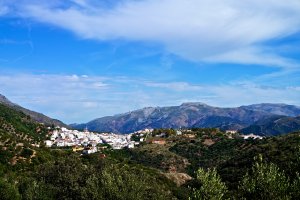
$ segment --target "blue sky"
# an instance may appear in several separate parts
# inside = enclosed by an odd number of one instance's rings
[[[234,0],[225,1],[221,0],[69,0],[62,1],[58,0],[49,1],[43,0],[1,0],[0,5],[0,93],[17,103],[32,110],[38,111],[68,123],[85,122],[98,117],[116,114],[149,106],[163,106],[178,105],[184,102],[197,101],[216,106],[227,107],[266,102],[300,105],[300,0],[276,0],[246,0],[242,1]]]

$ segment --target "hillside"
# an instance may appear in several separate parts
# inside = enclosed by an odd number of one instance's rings
[[[53,125],[63,127],[67,127],[67,125],[60,121],[56,119],[53,119],[40,113],[33,111],[30,110],[22,107],[14,103],[13,103],[4,96],[0,94],[0,104],[2,104],[14,109],[18,111],[20,111],[30,116],[31,118],[32,119],[36,121],[36,122],[43,123],[50,126],[53,124]]]
[[[232,137],[223,132],[221,132],[216,129],[205,129],[195,128],[190,131],[183,131],[183,135],[177,136],[173,134],[159,140],[165,140],[165,144],[153,144],[151,141],[158,136],[153,135],[148,137],[147,141],[139,147],[132,149],[126,149],[115,152],[109,155],[123,162],[140,164],[146,166],[156,169],[161,170],[165,176],[170,178],[170,173],[174,177],[180,177],[184,174],[188,176],[195,178],[197,169],[201,168],[208,169],[216,168],[218,173],[230,190],[230,199],[237,199],[231,195],[240,195],[238,187],[242,179],[251,168],[255,161],[254,158],[260,155],[268,162],[272,162],[278,166],[280,170],[284,170],[285,174],[290,177],[296,177],[296,172],[299,172],[300,162],[300,152],[299,148],[300,142],[300,133],[298,132],[276,137],[269,137],[262,139],[249,139],[245,140],[237,135]],[[198,182],[194,179],[192,180],[186,179],[182,179],[183,183],[183,187],[197,187]],[[175,179],[178,184],[182,183]],[[251,196],[245,199],[252,199]],[[192,135],[195,137],[187,137]]]
[[[259,121],[252,125],[240,130],[240,132],[246,134],[253,133],[259,135],[263,135],[267,136],[274,135],[278,135],[285,134],[291,132],[299,131],[300,129],[300,116],[298,117],[282,117],[276,116],[278,117],[273,117],[266,120]]]
[[[297,189],[300,182],[297,177],[300,167],[300,132],[295,132],[283,136],[269,137],[261,139],[243,139],[237,134],[229,134],[214,128],[198,128],[182,129],[182,134],[178,134],[174,129],[157,129],[147,135],[136,134],[136,139],[140,141],[139,137],[144,137],[145,141],[131,149],[112,150],[108,147],[101,150],[97,153],[89,155],[81,155],[68,148],[45,148],[43,142],[48,136],[48,129],[43,125],[38,123],[29,116],[6,105],[0,104],[0,194],[3,199],[71,199],[76,195],[76,199],[152,199],[173,199],[187,199],[193,195],[195,189],[202,187],[203,183],[198,177],[197,170],[202,168],[206,174],[209,169],[214,169],[228,190],[223,192],[228,199],[253,199],[252,194],[242,188],[247,173],[251,173],[257,157],[261,154],[266,164],[272,163],[276,166],[276,170],[282,172],[281,177],[287,177],[289,188],[284,191],[293,199],[299,199],[300,195]],[[299,120],[299,117],[285,117],[264,113],[266,117],[256,121],[259,126],[271,121],[284,122],[294,119]],[[207,117],[207,122],[212,124],[227,121],[229,117]],[[206,105],[198,105],[204,110],[211,112],[211,109],[217,110],[220,108],[212,108]],[[184,105],[186,110],[195,109],[196,105]],[[251,113],[253,118],[257,112],[245,109],[245,113]],[[280,180],[274,179],[271,185],[281,184]],[[261,194],[262,190],[257,188],[257,194]],[[229,108],[225,111],[236,111]],[[157,144],[153,141],[164,141]]]
[[[224,191],[225,199],[253,199],[253,195],[248,195],[249,192],[241,187],[248,172],[252,172],[252,166],[257,166],[255,158],[261,154],[267,167],[271,163],[278,166],[277,171],[283,172],[281,176],[287,177],[290,185],[284,192],[288,191],[289,199],[299,199],[300,196],[296,187],[300,183],[296,177],[300,167],[300,133],[298,132],[281,136],[245,140],[238,135],[227,134],[217,129],[205,129],[195,128],[183,130],[181,135],[177,135],[173,129],[163,129],[155,130],[147,135],[145,141],[133,149],[123,149],[119,150],[105,149],[98,153],[87,155],[81,155],[68,149],[49,149],[42,146],[38,148],[32,147],[31,142],[44,140],[47,134],[41,125],[32,122],[29,116],[0,104],[1,121],[1,136],[0,141],[6,141],[5,145],[1,144],[0,175],[0,194],[5,195],[5,199],[75,199],[101,199],[120,199],[124,200],[131,199],[163,199],[189,199],[195,190],[203,186],[203,180],[199,179],[196,172],[200,167],[206,173],[215,168],[218,175],[228,190]],[[272,191],[276,190],[276,184],[283,184],[276,178],[271,181]],[[152,143],[156,140],[166,141],[160,144]],[[265,191],[258,188],[256,193],[260,194]],[[24,148],[16,145],[24,142]],[[208,176],[207,181],[211,182],[213,177]],[[2,136],[4,132],[9,141]],[[209,187],[215,189],[215,184]],[[162,136],[163,132],[168,134]]]
[[[107,132],[128,133],[147,128],[169,128],[192,127],[214,127],[224,129],[234,129],[236,130],[244,128],[258,121],[267,119],[271,117],[276,116],[279,114],[287,116],[293,116],[300,113],[300,108],[295,106],[280,104],[263,104],[237,107],[235,108],[222,108],[210,106],[202,103],[185,103],[179,106],[165,107],[150,107],[118,115],[99,118],[91,121],[85,124],[73,124],[72,127],[78,129],[83,129],[87,126],[89,130],[101,132]]]
[[[39,146],[46,139],[47,133],[47,129],[42,125],[37,123],[33,120],[27,115],[20,111],[16,111],[16,110],[2,104],[0,104],[0,163],[6,164],[10,163],[13,165],[17,163],[17,161],[23,160],[24,161],[32,156],[34,151],[35,146]]]

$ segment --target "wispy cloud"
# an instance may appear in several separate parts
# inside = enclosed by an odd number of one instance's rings
[[[270,52],[262,47],[260,47],[254,46],[250,48],[238,49],[215,56],[207,57],[205,60],[209,62],[215,62],[247,64],[261,65],[269,67],[274,67],[281,68],[285,69],[285,71],[293,70],[297,69],[300,70],[300,65],[299,61],[296,61],[292,59],[285,58],[283,57]]]
[[[203,102],[212,105],[225,107],[264,102],[280,102],[300,105],[300,98],[299,87],[295,86],[273,87],[248,83],[243,83],[216,85],[197,85],[186,82],[156,82],[136,78],[118,77],[109,77],[78,75],[43,75],[21,74],[15,74],[13,75],[0,75],[1,94],[5,95],[13,101],[27,108],[42,112],[48,115],[62,120],[68,123],[88,121],[98,117],[126,112],[132,110],[150,106],[165,106],[178,105],[184,102],[193,101]]]
[[[280,55],[267,50],[270,45],[262,43],[275,39],[282,38],[300,32],[300,2],[296,0],[263,0],[228,1],[216,0],[143,0],[139,1],[131,0],[113,1],[116,3],[101,3],[91,0],[71,0],[63,2],[59,1],[22,1],[14,6],[19,15],[38,21],[55,25],[71,31],[84,38],[103,40],[121,39],[139,41],[153,41],[163,44],[168,51],[190,60],[200,61],[240,63],[245,64],[257,64],[283,68],[291,66],[291,62]]]
[[[5,15],[9,12],[9,7],[3,3],[0,2],[0,16]]]
[[[203,89],[203,87],[199,85],[196,85],[190,84],[186,82],[170,82],[166,83],[152,82],[145,82],[145,86],[159,88],[172,90],[177,91],[198,91]]]

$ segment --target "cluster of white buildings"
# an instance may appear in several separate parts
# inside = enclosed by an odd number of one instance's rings
[[[148,134],[152,133],[154,129],[149,129],[145,128],[147,129],[141,130],[134,132],[136,134]]]
[[[61,147],[76,147],[80,146],[85,147],[90,151],[86,151],[87,154],[96,152],[98,144],[107,144],[111,145],[113,149],[121,149],[125,147],[134,148],[134,145],[138,143],[131,141],[132,134],[123,135],[111,133],[97,133],[89,132],[86,128],[84,131],[72,130],[62,127],[63,128],[57,127],[50,134],[49,140],[46,140],[45,143],[47,147],[54,147],[52,146]]]
[[[244,139],[251,139],[249,138],[256,139],[263,139],[263,137],[258,135],[252,134],[253,133],[246,135],[239,135]]]
[[[111,145],[113,149],[121,149],[126,147],[130,148],[134,148],[134,145],[140,144],[139,143],[132,141],[131,142],[131,138],[132,134],[123,135],[111,133],[100,133],[102,134],[98,134],[104,144],[105,143]]]

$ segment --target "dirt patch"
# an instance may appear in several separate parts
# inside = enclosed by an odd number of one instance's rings
[[[172,173],[164,173],[164,174],[167,178],[171,180],[175,183],[176,183],[177,186],[180,186],[184,184],[188,181],[192,179],[192,177],[185,173],[176,173],[170,172]]]
[[[21,147],[25,146],[24,145],[23,143],[20,143],[16,144],[16,147],[20,146]]]
[[[203,144],[207,146],[212,146],[210,145],[216,144],[214,143],[216,142],[211,139],[205,139],[203,143]]]
[[[17,157],[15,155],[12,159],[11,157],[10,163],[11,165],[15,165],[17,162]]]

